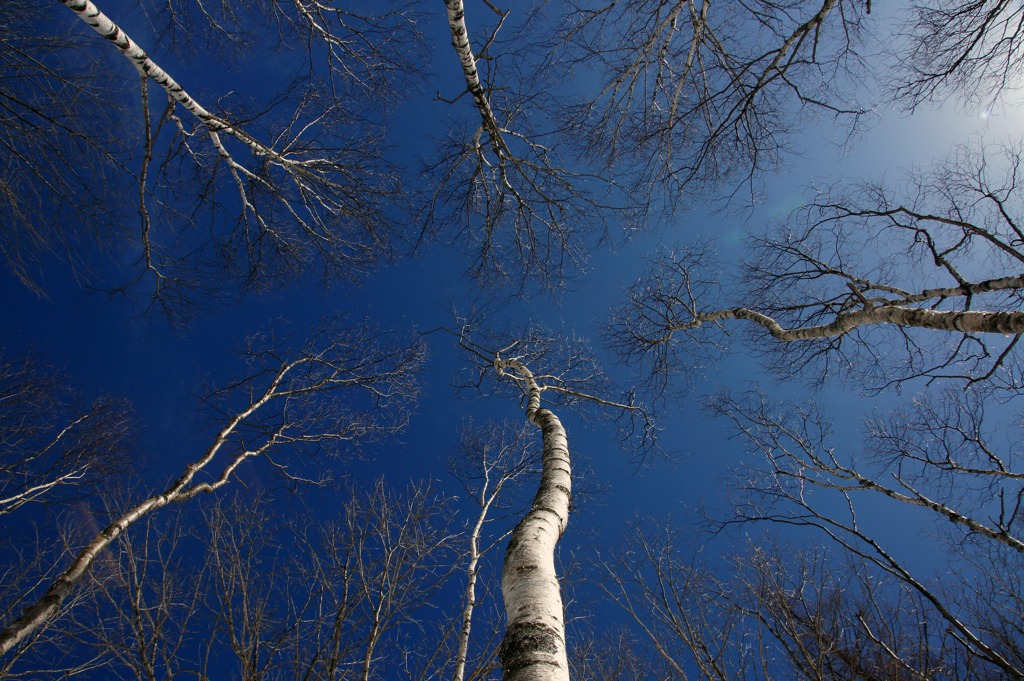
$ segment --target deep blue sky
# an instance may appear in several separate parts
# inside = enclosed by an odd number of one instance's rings
[[[130,302],[84,291],[57,262],[45,269],[46,299],[39,299],[3,273],[1,295],[7,309],[2,334],[8,352],[30,347],[67,371],[86,396],[109,394],[127,397],[136,406],[141,472],[148,478],[152,467],[166,466],[168,476],[207,439],[209,431],[196,422],[196,394],[234,374],[233,350],[270,320],[285,318],[300,334],[329,310],[348,310],[394,328],[424,330],[450,324],[450,296],[478,296],[461,276],[461,256],[435,243],[416,256],[384,268],[358,288],[340,287],[327,291],[311,286],[292,287],[250,299],[201,316],[181,332],[169,333],[160,318],[139,317]],[[747,230],[754,232],[798,205],[808,186],[816,181],[890,176],[942,156],[954,145],[982,136],[993,142],[1020,128],[1021,111],[1008,108],[989,117],[949,106],[939,110],[924,109],[912,117],[882,109],[848,148],[839,148],[843,133],[823,122],[797,139],[802,152],[766,182],[763,203],[747,213],[708,215],[697,206],[631,242],[594,254],[585,275],[570,283],[570,290],[553,298],[518,299],[509,306],[518,318],[541,320],[554,330],[593,338],[611,303],[641,272],[641,258],[660,244],[670,245],[710,235],[716,239],[725,261],[741,253],[738,244]],[[634,476],[635,461],[609,441],[609,434],[597,424],[584,425],[568,417],[574,448],[588,458],[600,483],[612,485],[612,496],[592,511],[594,524],[614,523],[633,514],[676,512],[699,504],[720,502],[727,486],[726,465],[737,455],[735,443],[726,441],[722,423],[711,422],[699,412],[697,398],[670,408],[660,422],[665,450],[677,455],[670,461],[655,461]],[[472,402],[454,398],[448,383],[462,360],[449,340],[436,336],[424,383],[424,399],[400,447],[389,444],[373,464],[359,467],[368,475],[444,476],[442,463],[455,443],[463,415],[520,418],[516,408],[495,397]],[[431,152],[425,141],[455,112],[458,120],[474,122],[465,98],[453,106],[431,99],[434,92],[457,93],[461,84],[456,57],[448,44],[441,3],[425,27],[432,59],[424,95],[402,106],[391,129],[392,142],[408,162]],[[201,99],[231,89],[258,95],[260,86],[245,73],[223,72],[209,64],[180,66],[125,3],[106,1],[100,7],[123,25],[144,48]],[[734,354],[697,384],[700,389],[745,385],[752,375],[754,363]],[[847,415],[856,401],[846,392],[832,398]]]
[[[13,354],[30,348],[65,371],[86,398],[107,394],[128,398],[135,408],[137,441],[133,462],[141,478],[156,486],[172,476],[209,440],[213,428],[199,417],[197,395],[241,370],[232,350],[272,319],[286,319],[300,335],[329,310],[343,310],[373,317],[380,325],[405,330],[425,330],[451,324],[449,298],[455,296],[464,305],[475,295],[462,275],[461,257],[444,245],[432,244],[415,256],[385,267],[358,288],[340,287],[326,291],[312,286],[294,286],[203,313],[187,328],[171,334],[160,319],[140,318],[130,302],[84,291],[56,261],[45,267],[46,300],[33,295],[5,272],[0,275],[0,295],[5,312],[0,331],[0,347]],[[739,255],[742,235],[798,206],[806,187],[816,180],[889,176],[945,155],[952,146],[982,135],[993,142],[1022,129],[1021,110],[1005,109],[988,115],[951,108],[921,111],[912,117],[884,110],[846,150],[835,145],[838,135],[824,122],[799,138],[804,153],[766,181],[763,203],[745,214],[706,214],[699,206],[627,244],[594,254],[587,273],[554,299],[524,296],[509,304],[510,316],[542,321],[554,330],[593,338],[610,305],[641,272],[641,258],[657,247],[711,234],[726,260]],[[721,387],[742,388],[752,379],[764,380],[753,361],[734,353],[696,382],[698,394],[672,405],[660,421],[663,447],[672,456],[651,460],[642,467],[612,441],[612,430],[598,418],[587,424],[571,414],[565,417],[573,451],[592,468],[594,481],[608,490],[600,499],[584,499],[571,523],[567,544],[576,545],[572,534],[597,531],[603,544],[615,543],[626,520],[637,515],[683,515],[701,505],[722,509],[730,484],[728,469],[742,457],[738,441],[727,439],[726,424],[708,419],[699,409],[699,395]],[[523,418],[516,404],[495,396],[469,400],[452,395],[451,378],[464,361],[448,337],[430,337],[431,354],[423,380],[423,399],[401,441],[375,447],[373,458],[350,469],[359,480],[384,475],[398,487],[407,479],[433,477],[450,486],[443,464],[456,445],[463,418]],[[426,7],[433,12],[426,27],[433,71],[421,95],[402,108],[392,129],[392,143],[409,162],[431,150],[425,143],[455,108],[462,120],[474,121],[467,97],[453,107],[431,99],[435,91],[454,95],[460,88],[458,63],[448,43],[441,2]],[[229,88],[258,95],[261,84],[203,62],[182,68],[126,9],[135,3],[104,1],[99,6],[115,20],[121,21],[158,62],[182,72],[181,83],[201,98]],[[844,415],[838,427],[856,429],[858,413],[887,405],[862,401],[853,392],[829,386],[823,395],[830,408]],[[798,383],[772,387],[779,394],[802,395]],[[624,381],[627,373],[612,367]]]

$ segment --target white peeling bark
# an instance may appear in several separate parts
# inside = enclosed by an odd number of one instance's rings
[[[500,653],[504,681],[568,681],[569,677],[565,638],[564,611],[554,561],[555,548],[567,525],[571,495],[571,473],[567,434],[558,417],[551,411],[540,407],[540,388],[528,368],[515,360],[497,360],[494,367],[500,374],[508,371],[519,374],[528,388],[527,419],[541,430],[543,437],[542,475],[540,485],[531,508],[512,533],[503,564],[502,587],[507,619],[506,632]]]
[[[744,319],[764,327],[774,337],[783,341],[793,341],[840,336],[864,325],[886,324],[965,333],[995,333],[1007,335],[1024,333],[1024,312],[958,311],[944,311],[889,305],[866,308],[855,312],[840,315],[831,323],[817,326],[792,329],[785,329],[772,317],[747,308],[737,308],[700,314],[690,322],[673,326],[671,330],[697,329],[704,323],[728,319]]]
[[[142,74],[152,79],[164,89],[170,96],[203,122],[215,127],[228,127],[198,103],[165,71],[115,23],[99,10],[97,6],[89,0],[60,0],[63,4],[76,13],[79,18],[91,27],[101,36],[113,44],[136,68]]]
[[[219,133],[230,135],[249,147],[255,154],[268,156],[280,163],[288,165],[288,161],[272,149],[203,107],[171,76],[161,67],[113,21],[108,17],[90,0],[59,0],[101,36],[112,44],[133,64],[140,74],[153,80],[176,102],[180,104],[206,126],[211,140],[220,155],[237,167],[220,138]]]

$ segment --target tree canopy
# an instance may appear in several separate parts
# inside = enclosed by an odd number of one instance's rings
[[[482,679],[1024,679],[1023,470],[1018,459],[1024,301],[1021,100],[1024,9],[1004,0],[883,3],[860,0],[759,0],[716,5],[698,0],[577,0],[502,7],[492,1],[228,0],[13,0],[0,9],[0,279],[7,306],[0,346],[0,678]]]

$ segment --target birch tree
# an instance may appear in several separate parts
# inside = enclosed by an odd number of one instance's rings
[[[178,506],[166,514],[145,516],[133,532],[114,545],[88,579],[88,597],[58,622],[61,634],[74,644],[61,646],[57,637],[29,649],[10,676],[28,677],[66,666],[82,668],[84,659],[106,676],[147,679],[210,678],[229,671],[242,680],[293,679],[379,678],[405,667],[422,629],[426,611],[437,607],[454,565],[455,534],[450,500],[421,482],[396,491],[380,480],[365,489],[335,489],[343,500],[326,514],[296,503],[288,515],[278,512],[283,501],[273,490],[240,490],[230,498],[217,498],[204,508]]]
[[[895,74],[889,85],[892,95],[910,109],[946,98],[958,99],[962,104],[978,105],[986,113],[1008,95],[1012,95],[1019,90],[1021,74],[1024,70],[1024,15],[1019,5],[1003,0],[976,1],[964,3],[949,1],[913,5],[900,31],[904,40],[902,47],[896,51],[894,63]]]
[[[209,596],[209,568],[200,557],[203,552],[193,545],[195,538],[190,531],[195,519],[186,506],[178,506],[164,514],[143,516],[131,532],[112,545],[86,577],[80,588],[87,594],[75,608],[67,608],[56,624],[72,645],[30,646],[15,673],[27,677],[33,667],[45,674],[57,658],[70,665],[88,658],[109,677],[127,676],[152,681],[201,676],[203,663],[195,652],[202,650],[202,639],[213,636],[206,600]],[[114,513],[118,504],[109,497],[100,501]]]
[[[600,243],[612,221],[630,230],[647,219],[665,199],[674,207],[682,194],[712,187],[738,176],[749,182],[784,156],[790,130],[799,127],[809,111],[822,111],[854,122],[866,111],[843,95],[854,88],[842,86],[861,69],[856,51],[861,11],[852,3],[825,2],[821,6],[791,7],[769,2],[711,10],[693,3],[568,3],[550,16],[525,13],[525,27],[510,28],[512,11],[478,8],[477,21],[493,20],[494,28],[473,37],[463,0],[445,0],[450,33],[468,96],[479,119],[461,136],[447,142],[432,170],[438,186],[428,210],[428,222],[459,217],[466,226],[458,232],[471,243],[474,274],[494,273],[521,285],[530,278],[554,282],[581,262],[589,242]],[[567,94],[579,74],[597,79],[597,86]],[[513,51],[530,55],[504,70],[498,66],[513,59]],[[508,43],[501,43],[501,32],[514,32]],[[556,32],[542,27],[549,25],[568,27]]]
[[[663,382],[664,374],[719,357],[731,327],[747,329],[753,352],[770,354],[775,371],[786,376],[800,371],[818,381],[836,373],[874,390],[916,379],[953,379],[1017,391],[1021,383],[1015,358],[1024,320],[1019,304],[1024,291],[1019,170],[1021,151],[1017,145],[998,148],[960,148],[928,172],[910,173],[902,185],[866,184],[836,187],[814,197],[795,216],[760,237],[753,237],[742,274],[745,286],[726,292],[708,246],[687,247],[662,253],[651,264],[650,272],[635,283],[607,329],[611,345],[629,361],[641,362],[647,375]]]
[[[547,89],[558,86],[534,71],[529,77],[508,79],[500,65],[512,60],[530,38],[530,26],[514,26],[524,20],[510,10],[502,12],[489,3],[476,14],[472,32],[463,0],[445,0],[447,21],[465,89],[451,103],[468,93],[474,112],[465,128],[456,127],[439,143],[436,158],[427,165],[435,186],[424,215],[425,231],[449,231],[471,258],[470,273],[484,283],[557,288],[564,278],[580,271],[590,244],[607,238],[609,225],[614,219],[628,218],[619,189],[596,174],[572,162],[555,136],[545,101]],[[533,66],[511,66],[508,70],[513,74]],[[510,41],[501,41],[501,32],[515,32]],[[493,29],[481,30],[488,18],[493,20]]]
[[[403,667],[414,647],[411,642],[421,636],[424,611],[438,606],[437,595],[450,584],[449,578],[457,563],[449,500],[421,482],[396,491],[380,479],[364,490],[350,487],[337,517],[317,522],[309,510],[294,519],[282,519],[268,507],[258,519],[244,518],[245,508],[239,503],[219,511],[212,524],[212,601],[216,610],[216,633],[233,654],[239,677],[250,681],[281,678],[326,679],[350,676],[366,680]]]
[[[785,601],[762,600],[745,612],[771,628],[773,639],[823,679],[837,673],[890,678],[1021,678],[1019,612],[1017,525],[1021,496],[1014,451],[996,445],[1009,423],[986,426],[986,398],[1014,395],[1021,389],[1016,347],[1024,325],[1021,311],[1019,146],[961,148],[931,169],[909,174],[901,186],[882,183],[836,186],[811,198],[791,219],[750,240],[750,255],[730,288],[706,243],[661,253],[648,274],[634,286],[606,331],[613,347],[639,366],[660,391],[667,389],[670,374],[686,375],[721,358],[737,328],[753,353],[769,358],[771,370],[782,376],[803,375],[819,386],[836,374],[877,393],[888,388],[932,387],[887,418],[869,419],[865,446],[854,447],[832,435],[832,417],[817,405],[789,403],[758,392],[719,395],[710,402],[712,411],[727,418],[765,464],[744,471],[737,521],[817,530],[830,544],[829,552],[850,563],[835,572],[868,587],[867,574],[893,599],[920,614],[894,628],[884,623],[901,621],[887,609],[819,612],[807,607],[778,611]],[[877,513],[896,514],[903,510],[938,527],[946,578],[927,574],[871,517]],[[657,621],[684,625],[692,655],[706,649],[692,635],[692,610],[676,611],[667,600]],[[628,603],[651,602],[665,585],[645,587],[635,578],[638,597],[625,597]]]
[[[750,465],[736,512],[740,522],[762,522],[814,529],[852,560],[868,565],[887,583],[910,596],[927,621],[940,622],[920,644],[929,650],[953,650],[940,656],[939,665],[956,663],[938,672],[916,661],[889,649],[888,659],[925,679],[939,675],[1024,678],[1024,638],[1020,633],[1021,594],[1018,577],[1024,545],[1020,542],[1021,474],[1016,452],[997,435],[1005,428],[1000,416],[991,415],[980,392],[948,389],[942,394],[922,395],[887,416],[871,418],[866,423],[866,442],[860,452],[834,443],[830,416],[816,404],[793,404],[755,394],[723,396],[713,404],[716,412],[728,418],[765,465]],[[873,512],[895,513],[900,509],[917,509],[928,525],[935,528],[946,569],[934,573],[913,564],[903,546],[868,516]],[[878,636],[879,629],[861,622],[860,637]]]
[[[268,3],[251,0],[195,6],[187,0],[144,0],[142,6],[156,33],[178,57],[208,52],[230,63],[251,54],[254,47],[267,46],[274,52],[286,53],[291,50],[314,51],[302,57],[303,68],[329,80],[340,98],[350,98],[350,105],[363,106],[362,96],[371,95],[393,101],[402,88],[415,84],[422,74],[423,40],[416,27],[424,20],[421,3],[387,1],[368,6],[352,3],[325,4],[306,0],[272,0]]]
[[[214,394],[211,403],[225,419],[207,449],[185,466],[180,476],[161,490],[115,514],[104,529],[88,540],[39,596],[24,603],[22,616],[5,623],[0,635],[0,655],[5,655],[60,612],[62,605],[88,575],[105,550],[137,522],[164,507],[219,490],[233,480],[243,463],[261,459],[271,471],[293,483],[316,482],[318,475],[303,471],[304,458],[311,455],[327,456],[357,446],[359,442],[396,432],[405,425],[409,407],[416,397],[415,374],[424,354],[420,342],[404,343],[363,325],[346,326],[343,319],[328,320],[298,352],[289,352],[270,342],[255,340],[244,353],[255,372]]]
[[[97,109],[97,120],[125,97],[104,92],[94,72],[115,83],[137,83],[135,121],[118,123],[126,132],[117,148],[55,116],[53,142],[35,130],[22,142],[15,133],[32,123],[27,114],[13,118],[5,134],[25,163],[55,165],[36,174],[47,196],[32,200],[33,188],[9,184],[11,199],[36,247],[56,250],[75,235],[75,220],[65,234],[43,229],[27,208],[41,201],[110,207],[106,232],[128,221],[137,236],[113,241],[120,252],[138,255],[134,273],[125,281],[87,281],[92,285],[141,296],[175,322],[183,322],[199,303],[273,285],[313,270],[326,282],[356,280],[392,251],[395,208],[402,203],[397,171],[384,157],[381,141],[384,120],[378,107],[372,120],[362,115],[376,98],[396,99],[394,86],[415,77],[418,41],[413,10],[406,8],[363,13],[331,9],[301,0],[276,3],[268,14],[261,4],[233,3],[231,9],[173,2],[161,7],[145,6],[156,25],[168,20],[168,40],[196,39],[212,30],[219,42],[250,53],[259,34],[262,49],[269,49],[270,35],[250,29],[269,18],[278,28],[278,50],[308,58],[307,67],[265,102],[262,91],[249,96],[227,92],[211,103],[194,96],[205,84],[181,82],[100,7],[87,0],[70,0],[63,5],[105,41],[72,27],[64,41],[76,47],[91,40],[120,59],[120,64],[104,60],[94,65],[40,62],[40,72],[9,81],[23,108],[33,109],[31,100],[55,97],[58,103],[42,101],[41,109],[82,106],[84,121]],[[108,186],[132,192],[136,216],[122,210],[83,178],[85,157],[75,152],[75,145],[98,148],[109,167],[103,174]],[[6,249],[17,274],[28,281],[22,251]],[[22,61],[34,65],[33,42],[26,38]],[[63,103],[57,86],[65,82],[76,99]],[[32,143],[47,154],[34,159],[29,155]]]
[[[607,386],[607,378],[580,347],[561,346],[533,329],[502,345],[490,338],[484,339],[472,333],[473,325],[467,321],[458,333],[459,343],[473,364],[476,378],[466,385],[480,386],[486,381],[511,388],[521,398],[527,420],[541,431],[543,445],[540,482],[531,507],[510,535],[502,570],[502,590],[506,614],[505,633],[500,652],[504,680],[513,681],[524,679],[569,679],[563,603],[555,565],[555,548],[567,526],[570,509],[572,481],[567,432],[560,418],[541,401],[547,399],[569,406],[583,404],[609,409],[637,426],[636,437],[647,444],[653,436],[653,424],[644,409],[631,401],[611,401],[588,391],[588,387]],[[557,373],[544,373],[538,367],[549,363],[563,368]]]
[[[1022,66],[1022,15],[1019,6],[1003,0],[967,2],[911,3],[882,20],[871,16],[871,3],[834,0],[783,3],[772,1],[716,4],[688,1],[616,0],[567,2],[558,25],[566,48],[561,60],[577,72],[595,76],[599,82],[567,109],[567,121],[587,157],[634,178],[632,187],[648,196],[654,186],[667,201],[704,194],[724,179],[756,184],[758,175],[788,157],[794,135],[816,120],[831,119],[830,126],[853,131],[875,106],[893,102],[908,109],[953,98],[981,106],[985,114],[1018,90]],[[885,69],[875,69],[869,59],[871,40],[880,42]]]
[[[863,71],[860,50],[864,4],[839,0],[781,3],[770,1],[748,3],[668,2],[641,0],[630,2],[574,2],[565,4],[562,22],[566,61],[577,70],[599,81],[569,109],[568,121],[584,153],[603,166],[632,176],[632,189],[648,197],[676,202],[726,180],[750,183],[763,171],[773,167],[789,152],[791,135],[815,115],[831,116],[838,124],[854,125],[867,111],[851,94]]]
[[[1014,90],[1020,67],[1020,11],[1012,3],[999,1],[913,6],[885,23],[872,20],[870,2],[840,0],[711,4],[651,0],[560,3],[535,13],[500,10],[488,2],[477,4],[445,0],[449,30],[465,89],[448,102],[465,97],[475,116],[442,144],[430,169],[436,187],[426,211],[426,225],[460,223],[455,240],[470,254],[473,274],[523,285],[532,276],[554,283],[581,263],[591,243],[601,243],[610,224],[625,224],[628,232],[665,208],[670,212],[699,197],[733,198],[745,186],[755,203],[760,177],[789,157],[795,136],[820,119],[852,134],[874,108],[894,102],[912,109],[947,92],[992,105]],[[866,56],[871,38],[881,42],[888,68],[875,75]]]
[[[47,532],[40,527],[41,523],[26,522],[22,512],[4,518],[2,550],[0,554],[0,617],[4,623],[20,616],[27,596],[37,594],[58,576],[71,550],[79,546],[73,524],[56,532]],[[65,617],[58,617],[35,629],[22,643],[0,659],[0,678],[36,677],[48,674],[62,674],[68,676],[84,674],[103,666],[108,660],[106,656],[81,649],[69,655],[78,640],[76,627]],[[87,610],[96,596],[91,583],[84,583],[65,600],[66,610]],[[77,520],[80,516],[76,513],[81,501],[62,514]]]
[[[487,673],[497,656],[498,640],[483,640],[475,642],[477,663],[469,667],[471,632],[482,628],[478,623],[474,628],[474,616],[487,600],[481,593],[481,572],[491,567],[485,560],[513,531],[511,521],[523,515],[523,510],[514,502],[511,487],[521,487],[528,474],[535,472],[535,457],[530,447],[531,433],[524,427],[516,428],[507,422],[477,426],[469,422],[463,429],[460,455],[450,462],[449,471],[461,484],[477,505],[478,512],[469,530],[466,557],[466,580],[459,628],[456,637],[452,681],[477,678]]]

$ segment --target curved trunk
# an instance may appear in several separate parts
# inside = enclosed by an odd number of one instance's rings
[[[526,380],[529,396],[526,414],[529,421],[541,429],[543,437],[542,473],[540,485],[530,510],[513,531],[506,551],[502,576],[502,588],[507,618],[506,631],[500,653],[504,681],[569,681],[565,638],[563,606],[554,561],[555,548],[567,525],[571,493],[571,473],[567,435],[558,417],[549,410],[540,408],[540,390],[527,368],[518,363],[509,363],[510,367]]]

